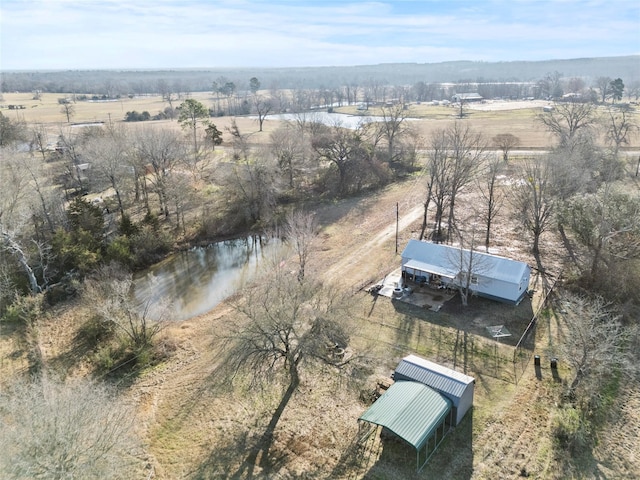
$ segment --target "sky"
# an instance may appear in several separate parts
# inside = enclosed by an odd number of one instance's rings
[[[640,2],[632,0],[415,0],[348,1],[242,0],[0,0],[0,70],[89,69],[135,69],[342,66],[388,63],[432,63],[460,60],[487,61],[544,60],[640,54]]]

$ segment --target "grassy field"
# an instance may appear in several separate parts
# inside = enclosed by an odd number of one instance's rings
[[[304,371],[301,386],[283,414],[271,450],[273,466],[268,473],[247,462],[279,402],[284,387],[278,377],[261,389],[251,387],[246,377],[230,382],[223,364],[228,326],[238,314],[227,302],[201,316],[168,327],[163,334],[163,343],[171,348],[167,360],[128,379],[122,393],[137,409],[136,430],[145,447],[139,456],[144,465],[139,478],[177,479],[250,478],[289,479],[495,479],[527,477],[545,479],[584,478],[639,478],[640,424],[637,411],[640,401],[638,386],[625,387],[628,402],[615,405],[610,423],[598,433],[598,444],[576,459],[564,459],[553,438],[553,424],[560,410],[562,383],[571,374],[561,361],[558,381],[546,365],[561,337],[561,318],[547,309],[521,365],[513,363],[514,344],[541,303],[539,295],[514,307],[475,298],[463,309],[456,297],[438,313],[367,294],[362,289],[400,266],[393,235],[397,204],[403,219],[399,240],[400,249],[419,232],[420,200],[424,191],[423,179],[416,177],[371,194],[319,206],[317,217],[321,226],[321,245],[309,261],[308,270],[352,292],[353,312],[352,351],[361,360],[356,367],[343,371],[318,367]],[[447,438],[420,474],[415,474],[415,453],[404,445],[372,435],[367,443],[357,444],[358,418],[368,407],[378,379],[387,378],[401,357],[416,353],[476,377],[474,408]],[[90,375],[95,349],[77,340],[89,313],[80,305],[72,302],[49,311],[38,323],[38,345],[25,344],[24,333],[14,325],[0,325],[0,376],[4,381],[28,368],[30,350],[36,347],[45,365],[68,376]],[[548,144],[548,135],[534,122],[535,110],[473,112],[465,119],[486,135],[509,132],[522,137],[522,148],[541,148]],[[105,103],[78,103],[74,122],[120,120],[128,110],[149,111],[152,115],[167,105],[156,96]],[[25,110],[1,110],[5,115],[48,124],[53,131],[67,125],[54,94],[44,95],[41,101],[30,100],[31,95],[4,94],[5,104],[25,104]],[[533,264],[527,239],[515,234],[506,217],[494,230],[496,252]],[[453,120],[452,109],[425,105],[416,113],[423,136]],[[542,249],[552,273],[562,259],[558,239],[550,233],[543,235]],[[514,336],[498,343],[489,337],[486,326],[506,324]],[[537,379],[530,358],[535,353],[543,356],[541,375]],[[246,118],[239,120],[245,132],[257,132],[257,121]],[[268,121],[264,133],[254,137],[262,142],[278,122]],[[221,118],[213,120],[221,129],[231,119]],[[458,201],[472,205],[475,199],[463,197]],[[210,95],[194,96],[206,104]]]
[[[535,121],[535,116],[542,111],[539,104],[532,102],[531,108],[521,108],[511,109],[479,110],[472,107],[465,109],[465,121],[489,140],[497,134],[510,133],[520,138],[519,149],[528,149],[547,148],[552,139],[540,123]],[[52,137],[62,128],[70,127],[58,101],[59,98],[65,98],[66,94],[44,93],[38,101],[29,93],[4,93],[4,101],[0,103],[3,115],[13,119],[21,119],[30,124],[43,123],[49,127]],[[153,116],[169,105],[158,96],[124,98],[108,102],[98,101],[94,102],[82,101],[74,103],[75,112],[70,123],[77,124],[96,122],[121,122],[128,111],[148,112]],[[436,106],[428,104],[412,105],[407,108],[407,117],[420,119],[410,123],[425,140],[432,132],[456,121],[459,112],[454,106]],[[238,125],[243,133],[255,133],[250,141],[260,143],[268,140],[268,133],[277,128],[279,121],[267,120],[264,124],[264,132],[259,134],[257,120],[244,117],[235,117]],[[211,107],[214,101],[212,94],[205,92],[196,92],[190,96]],[[151,121],[130,123],[132,127],[137,128],[157,124],[178,126],[175,121]],[[231,117],[217,117],[211,120],[224,132],[231,122]],[[361,114],[354,106],[336,108],[336,112],[354,115]],[[634,135],[628,148],[640,148],[640,136]],[[7,105],[23,105],[26,109],[18,110],[9,110]],[[366,114],[375,115],[381,113],[372,107]],[[635,112],[632,117],[639,123],[640,113]],[[226,142],[230,142],[230,136],[226,133],[222,136]],[[174,101],[174,106],[180,105],[180,101]]]

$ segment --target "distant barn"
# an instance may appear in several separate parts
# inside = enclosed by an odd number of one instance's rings
[[[461,93],[453,95],[452,100],[455,102],[475,102],[482,101],[483,97],[477,93]]]

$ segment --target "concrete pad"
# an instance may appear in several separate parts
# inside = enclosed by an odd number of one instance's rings
[[[443,304],[447,301],[451,300],[457,294],[448,292],[442,289],[437,289],[427,286],[422,286],[413,282],[403,282],[401,275],[401,269],[397,269],[392,272],[383,278],[382,281],[367,290],[374,294],[377,289],[377,294],[393,299],[397,301],[401,301],[434,311],[439,311]],[[394,292],[398,287],[403,289],[401,298],[394,296]]]

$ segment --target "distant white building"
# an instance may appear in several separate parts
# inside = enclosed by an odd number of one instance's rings
[[[452,96],[452,100],[457,103],[462,102],[475,102],[482,101],[483,97],[477,93],[460,93]]]
[[[472,293],[502,302],[516,305],[520,303],[528,291],[531,269],[526,263],[498,256],[476,251],[471,252],[465,249],[411,239],[402,253],[402,276],[405,281],[412,281],[418,283],[435,283],[456,288],[466,284],[467,274],[471,273],[470,288]]]

